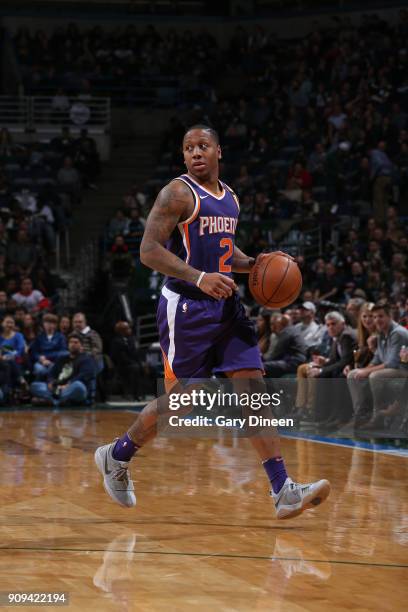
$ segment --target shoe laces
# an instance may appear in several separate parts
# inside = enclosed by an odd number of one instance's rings
[[[128,479],[128,471],[127,467],[120,467],[122,468],[118,468],[112,475],[112,478],[119,481],[127,481]]]
[[[300,489],[302,493],[308,492],[310,485],[301,485],[297,483],[290,483],[290,486],[291,490]]]

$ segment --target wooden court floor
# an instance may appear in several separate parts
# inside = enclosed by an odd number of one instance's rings
[[[290,521],[276,521],[263,470],[247,441],[176,440],[160,438],[141,451],[131,472],[137,488],[138,506],[130,510],[117,507],[105,493],[93,462],[94,447],[122,432],[135,416],[125,412],[0,412],[1,494],[0,591],[61,591],[70,593],[70,607],[47,607],[52,610],[89,611],[279,611],[286,612],[347,610],[393,612],[408,609],[408,458],[289,439],[283,441],[284,456],[292,476],[303,482],[327,476],[332,482],[332,493],[325,505]],[[42,609],[26,605],[25,610]]]

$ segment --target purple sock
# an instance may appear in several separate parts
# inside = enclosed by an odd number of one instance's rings
[[[113,447],[112,456],[115,460],[126,462],[130,461],[130,460],[140,447],[133,442],[126,432],[126,434],[122,438],[118,439],[114,448]]]
[[[263,466],[270,481],[272,485],[273,492],[276,494],[279,492],[285,482],[287,475],[284,462],[282,457],[274,457],[276,458],[271,458],[263,462]]]

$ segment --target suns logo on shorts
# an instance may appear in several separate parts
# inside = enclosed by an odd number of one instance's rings
[[[182,310],[184,313],[187,312],[188,307],[187,304],[188,303],[183,303],[182,308]]]

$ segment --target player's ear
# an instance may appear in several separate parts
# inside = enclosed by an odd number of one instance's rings
[[[217,145],[218,159],[222,159],[222,153],[220,145]]]

